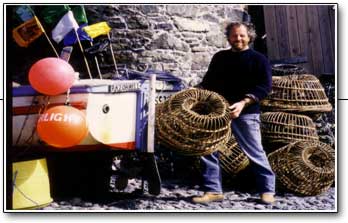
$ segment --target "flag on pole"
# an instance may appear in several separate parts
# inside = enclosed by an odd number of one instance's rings
[[[110,35],[109,33],[111,29],[108,25],[107,22],[100,22],[83,28],[90,37],[94,39],[95,38],[101,35],[107,35],[109,41],[111,42]],[[114,63],[115,69],[116,74],[118,75],[118,71],[116,61],[113,50],[112,44],[109,45],[112,57]]]
[[[73,45],[77,42],[77,38],[75,33],[74,30],[71,30],[64,38],[64,46],[69,46]],[[83,27],[87,26],[87,24],[83,24],[78,28],[77,32],[81,41],[83,40],[87,40],[91,42],[94,40],[89,36],[88,35],[84,30],[83,32]]]
[[[87,16],[85,11],[84,6],[78,5],[76,6],[70,6],[71,9],[78,24],[88,24]]]
[[[90,37],[94,39],[95,38],[101,35],[106,35],[110,32],[111,28],[108,26],[107,22],[101,22],[88,26],[84,27],[83,29]]]
[[[54,41],[58,43],[62,41],[64,38],[72,29],[77,30],[79,27],[73,15],[72,11],[68,11],[58,23],[52,31],[52,37]]]
[[[17,19],[22,22],[25,22],[33,18],[34,16],[32,12],[29,7],[25,5],[22,5],[15,8],[15,14]]]
[[[44,30],[40,22],[36,16],[33,17],[33,18],[20,25],[17,27],[12,31],[13,37],[17,44],[22,47],[26,47],[36,39],[42,35],[40,34],[44,33]]]
[[[64,15],[70,10],[70,7],[67,5],[55,5],[53,6],[47,6],[41,11],[40,16],[44,21],[45,23],[46,24],[52,27],[53,27],[53,25],[57,24],[57,23],[60,19]]]
[[[73,13],[75,19],[80,26],[77,31],[79,37],[81,41],[86,40],[90,41],[90,42],[94,40],[82,29],[82,28],[88,25],[87,15],[86,15],[85,11],[84,6],[76,5],[78,6],[73,5],[75,6],[70,6],[71,10]],[[69,46],[73,45],[77,42],[77,38],[75,33],[74,31],[70,31],[64,38],[64,46]]]

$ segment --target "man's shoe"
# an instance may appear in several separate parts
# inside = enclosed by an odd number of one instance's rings
[[[211,202],[218,201],[222,201],[224,199],[224,195],[221,193],[206,192],[203,196],[194,197],[192,200],[194,203],[200,203],[205,204]]]
[[[260,198],[262,203],[267,204],[273,204],[275,201],[274,194],[272,193],[264,193],[262,194],[261,194]]]

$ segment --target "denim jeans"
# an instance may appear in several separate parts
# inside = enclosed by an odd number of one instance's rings
[[[261,193],[269,192],[274,193],[275,191],[275,176],[271,168],[261,143],[260,120],[260,114],[244,114],[233,120],[231,125],[233,134],[242,150],[248,157],[251,162],[251,166],[252,170],[255,174],[257,186],[257,191]],[[221,172],[219,164],[218,153],[214,151],[214,153],[201,157],[201,161],[203,170],[203,190],[206,192],[222,192],[221,176]]]
[[[204,192],[215,192],[222,193],[222,183],[221,170],[219,166],[219,155],[217,151],[211,154],[203,156],[201,156],[200,161],[201,159],[201,164],[203,175],[202,173],[203,180],[203,184],[202,184]]]

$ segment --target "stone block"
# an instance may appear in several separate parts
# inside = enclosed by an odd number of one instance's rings
[[[177,26],[179,31],[183,31],[200,32],[207,32],[210,30],[210,26],[209,25],[206,21],[200,20],[196,20],[179,17],[174,17],[174,22],[176,26]]]
[[[194,18],[200,13],[201,9],[201,7],[197,5],[168,5],[167,8],[167,13],[170,15],[185,17]]]

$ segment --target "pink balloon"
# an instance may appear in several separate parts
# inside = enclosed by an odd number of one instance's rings
[[[57,58],[53,58],[49,57],[50,58],[45,58],[38,61],[30,68],[29,75],[29,81],[32,87],[37,91],[43,94],[50,95],[56,95],[61,94],[65,92],[73,85],[75,77],[75,72],[71,65],[67,62],[61,59]]]

